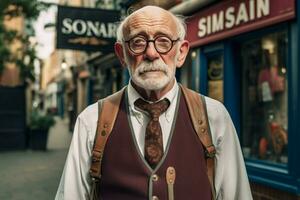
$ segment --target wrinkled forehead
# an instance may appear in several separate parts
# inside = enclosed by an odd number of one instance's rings
[[[158,8],[154,8],[150,9],[142,9],[137,11],[128,17],[128,18],[123,28],[123,34],[125,39],[128,39],[136,35],[141,34],[150,37],[154,37],[161,34],[166,35],[173,38],[173,37],[177,37],[178,33],[177,32],[177,25],[175,21],[175,17],[172,14],[165,10]]]

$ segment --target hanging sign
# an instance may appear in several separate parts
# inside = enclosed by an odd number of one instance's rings
[[[187,38],[191,43],[191,47],[202,45],[236,35],[260,28],[295,18],[295,0],[228,0],[226,1],[222,1],[208,8],[205,8],[197,13],[188,20],[187,31]]]
[[[103,51],[108,52],[113,51],[114,42],[116,41],[116,34],[117,24],[116,22],[120,20],[120,14],[118,11],[97,9],[77,7],[58,6],[57,25],[56,29],[57,31],[57,48],[62,49],[70,49],[88,51]]]

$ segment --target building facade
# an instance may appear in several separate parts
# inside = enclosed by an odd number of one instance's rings
[[[299,137],[299,104],[298,100],[299,86],[299,27],[299,4],[294,0],[281,1],[277,0],[252,0],[242,1],[226,0],[228,1],[215,2],[195,12],[190,14],[188,21],[188,33],[187,38],[191,44],[191,53],[188,61],[190,65],[186,71],[194,74],[194,79],[189,82],[190,86],[204,94],[220,101],[226,106],[233,120],[239,136],[253,193],[254,199],[297,199],[300,194],[299,185],[300,170],[297,158],[299,151],[298,145]],[[185,74],[181,79],[186,80]]]

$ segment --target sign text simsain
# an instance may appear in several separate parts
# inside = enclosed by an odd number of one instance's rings
[[[203,17],[199,19],[198,27],[199,27],[198,35],[200,38],[217,32],[222,31],[225,29],[230,29],[241,24],[261,18],[270,14],[270,0],[249,0],[248,7],[245,2],[240,2],[239,6],[236,8],[233,6],[228,7],[223,10],[221,10],[217,13]]]
[[[190,42],[191,47],[194,47],[203,45],[218,41],[226,38],[230,38],[250,31],[256,30],[293,19],[296,17],[296,0],[223,0],[221,1],[216,1],[216,3],[203,9],[196,13],[187,20],[187,38]]]

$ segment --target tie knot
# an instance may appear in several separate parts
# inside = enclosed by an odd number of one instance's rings
[[[154,103],[150,103],[143,100],[144,99],[138,98],[134,103],[134,105],[138,108],[147,112],[151,117],[151,118],[156,119],[158,120],[159,116],[168,109],[168,108],[170,104],[169,100],[166,98],[163,99],[159,101]]]

